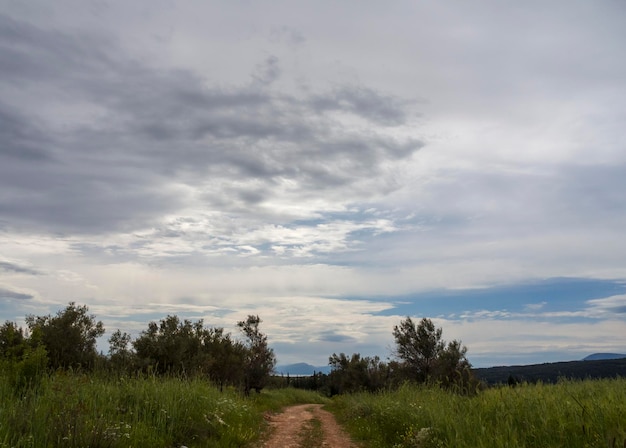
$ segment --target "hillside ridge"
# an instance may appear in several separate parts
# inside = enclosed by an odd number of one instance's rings
[[[604,360],[611,359],[617,359],[626,358],[626,354],[610,353],[595,353],[588,356],[582,359],[585,361]]]
[[[511,366],[501,366],[486,368],[479,368],[473,369],[475,376],[480,380],[488,384],[495,384],[511,382],[535,382],[554,383],[563,378],[572,379],[592,379],[626,377],[626,357],[617,359],[586,360]]]

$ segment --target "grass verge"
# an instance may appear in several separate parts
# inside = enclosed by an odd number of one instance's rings
[[[119,447],[140,446],[163,447],[234,447],[253,446],[264,430],[264,412],[278,410],[290,404],[324,401],[319,395],[291,389],[262,391],[247,398],[234,389],[221,392],[206,381],[186,379],[152,377],[130,378],[117,378],[83,374],[58,372],[39,381],[36,388],[19,389],[19,396],[7,377],[0,376],[0,447]]]
[[[587,381],[564,381],[554,385],[524,385],[514,388],[507,387],[488,389],[473,397],[461,396],[436,388],[406,385],[395,391],[376,394],[360,394],[336,397],[330,408],[346,426],[355,439],[365,441],[367,447],[465,447],[469,448],[558,447],[626,447],[626,379]]]

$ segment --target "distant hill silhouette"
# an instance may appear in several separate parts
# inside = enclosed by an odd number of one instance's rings
[[[297,363],[293,364],[276,366],[274,370],[277,375],[304,376],[310,376],[316,373],[320,373],[328,374],[330,371],[330,366],[315,366],[305,363]]]
[[[490,385],[502,383],[506,383],[510,380],[517,381],[555,383],[561,378],[574,379],[592,379],[622,377],[626,377],[626,358],[612,359],[562,362],[515,366],[503,366],[472,369],[476,377]]]
[[[594,353],[584,358],[583,360],[586,361],[604,360],[611,359],[617,359],[626,358],[626,354],[606,353]]]
[[[626,355],[606,353],[595,353],[579,361],[547,363],[527,365],[499,366],[487,368],[476,368],[472,370],[478,379],[490,385],[507,383],[511,379],[517,381],[555,383],[561,378],[574,379],[585,379],[610,378],[619,376],[626,377]],[[329,374],[331,370],[330,366],[315,366],[304,362],[277,366],[274,373],[279,376],[311,376],[315,373]]]

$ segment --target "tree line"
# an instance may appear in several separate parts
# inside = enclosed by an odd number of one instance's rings
[[[27,331],[8,320],[0,329],[0,360],[13,371],[16,386],[35,380],[42,372],[60,369],[101,370],[125,374],[142,373],[159,375],[204,376],[222,389],[225,385],[239,387],[247,394],[252,390],[260,391],[264,387],[276,364],[276,359],[273,350],[269,347],[267,337],[260,329],[261,319],[256,315],[249,315],[246,320],[236,323],[242,334],[242,338],[235,338],[222,328],[210,328],[205,326],[202,319],[194,322],[171,315],[157,322],[150,322],[134,341],[128,333],[116,330],[108,340],[109,348],[108,356],[99,355],[96,347],[97,339],[105,334],[103,323],[90,314],[86,305],[80,306],[71,301],[68,306],[54,315],[39,316],[29,315],[25,317]]]
[[[193,321],[169,315],[158,322],[152,320],[134,341],[128,333],[117,330],[108,338],[109,348],[108,355],[99,354],[96,347],[97,341],[105,332],[103,324],[84,306],[71,303],[55,315],[26,316],[26,330],[9,321],[0,328],[0,359],[5,371],[10,370],[16,387],[23,387],[33,382],[45,372],[61,369],[104,370],[112,373],[193,376],[205,377],[219,387],[232,386],[240,388],[247,394],[252,390],[259,391],[269,384],[278,386],[286,384],[280,378],[272,376],[276,361],[273,349],[269,347],[267,337],[260,329],[261,320],[258,315],[251,315],[236,324],[242,334],[238,338],[218,327],[212,328],[205,326],[203,320]],[[466,354],[468,349],[456,340],[447,342],[442,339],[442,328],[436,328],[430,319],[424,318],[416,323],[408,316],[393,328],[393,334],[396,344],[393,361],[384,362],[378,357],[362,357],[358,352],[351,355],[333,353],[329,358],[331,372],[327,375],[317,374],[309,378],[287,379],[286,385],[319,390],[329,395],[391,388],[407,381],[436,384],[465,392],[472,390],[476,386]]]
[[[436,327],[430,319],[424,318],[417,323],[408,317],[393,328],[395,347],[391,360],[387,362],[383,361],[377,356],[361,356],[360,352],[351,355],[333,353],[328,360],[331,370],[329,374],[318,372],[310,376],[282,376],[273,380],[276,385],[316,390],[328,395],[362,392],[374,392],[386,389],[394,389],[406,382],[424,383],[438,386],[465,394],[475,393],[480,385],[473,373],[472,366],[467,358],[467,348],[458,340],[447,342],[443,339],[443,330]]]
[[[417,323],[408,317],[393,329],[395,344],[392,361],[384,362],[378,356],[364,357],[357,353],[351,355],[333,353],[329,358],[330,374],[317,373],[310,377],[302,378],[289,378],[288,382],[295,387],[319,390],[329,395],[367,391],[373,392],[385,389],[393,389],[406,382],[426,383],[436,385],[462,393],[474,393],[480,384],[472,372],[472,367],[466,356],[467,348],[458,340],[447,342],[442,338],[442,329],[436,327],[430,319],[424,317]]]

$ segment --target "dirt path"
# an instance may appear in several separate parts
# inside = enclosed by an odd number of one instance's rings
[[[340,427],[331,413],[322,409],[322,404],[306,404],[286,408],[282,413],[269,416],[269,421],[271,429],[271,435],[262,447],[267,448],[300,448],[304,447],[311,448],[316,447],[339,448],[354,448],[358,447]],[[310,439],[312,431],[316,431],[316,427],[321,433],[319,438],[311,436],[315,439],[312,444]]]

